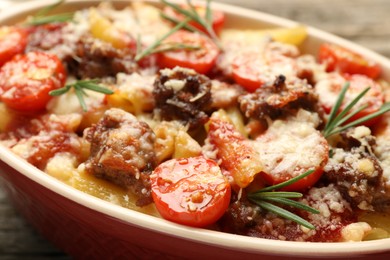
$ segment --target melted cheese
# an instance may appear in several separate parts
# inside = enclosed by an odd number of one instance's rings
[[[293,176],[304,172],[309,169],[316,168],[322,164],[327,157],[328,149],[326,141],[320,133],[313,127],[313,123],[300,121],[299,118],[291,118],[288,120],[276,120],[263,135],[262,135],[254,142],[260,155],[260,159],[265,167],[264,171],[278,177],[282,174],[287,173]]]

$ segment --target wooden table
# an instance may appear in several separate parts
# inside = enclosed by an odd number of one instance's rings
[[[390,0],[274,0],[270,1],[262,0],[219,0],[217,1],[241,6],[280,16],[322,29],[348,39],[369,48],[390,58]],[[0,259],[14,260],[27,259],[68,259],[70,258],[53,246],[33,230],[13,208],[2,190],[0,188]]]

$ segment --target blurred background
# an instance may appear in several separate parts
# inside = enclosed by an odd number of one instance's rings
[[[215,2],[226,3],[256,10],[286,18],[330,32],[359,44],[390,58],[390,0],[274,0],[270,1],[266,0],[215,0]],[[43,238],[35,231],[24,220],[13,208],[3,191],[0,188],[0,259],[5,260],[36,259],[68,259],[70,258],[56,248]],[[17,8],[18,3],[27,2],[23,0],[0,0],[0,12],[4,12],[9,8]]]

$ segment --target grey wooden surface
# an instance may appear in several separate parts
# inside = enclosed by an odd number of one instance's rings
[[[390,58],[390,0],[271,0],[214,0],[217,2],[222,2],[249,8],[276,15],[290,19],[325,30],[355,42],[369,48]],[[36,232],[13,208],[3,191],[0,188],[0,259],[8,260],[25,259],[68,259],[69,257],[53,246]]]

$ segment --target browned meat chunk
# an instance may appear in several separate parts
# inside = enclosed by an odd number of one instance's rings
[[[292,80],[287,81],[284,75],[279,75],[271,86],[265,85],[257,89],[254,93],[250,93],[240,96],[238,100],[241,110],[247,118],[264,119],[267,115],[274,119],[282,115],[292,109],[303,108],[312,111],[316,110],[317,96],[314,92],[313,88],[303,80],[297,78]]]
[[[68,61],[68,69],[79,78],[97,78],[115,76],[118,72],[130,73],[134,72],[138,66],[134,60],[134,53],[129,49],[120,50],[115,48],[110,44],[102,41],[98,41],[90,37],[86,36],[79,41],[76,47],[75,56],[78,58]]]
[[[372,151],[375,144],[374,136],[368,135],[357,138],[356,135],[369,128],[361,127],[356,129],[352,129],[346,132],[342,133],[342,142],[337,145],[344,148],[337,148],[333,150],[333,154],[330,159],[324,170],[324,180],[335,183],[340,191],[342,191],[344,197],[350,202],[353,207],[363,210],[373,210],[373,207],[381,207],[385,206],[384,201],[389,205],[390,199],[386,192],[385,183],[383,177],[383,170],[378,160]]]
[[[262,209],[247,200],[244,192],[239,199],[233,196],[233,201],[224,216],[219,222],[220,228],[226,232],[255,237],[259,237],[269,239],[293,241],[328,242],[338,242],[342,240],[342,230],[349,224],[353,223],[356,219],[347,201],[343,199],[338,189],[333,185],[328,186],[320,188],[311,188],[304,196],[301,200],[301,202],[319,210],[320,214],[315,214],[302,210],[291,208],[286,209],[297,215],[302,217],[314,225],[316,229],[312,230],[303,228],[298,224]]]
[[[207,110],[211,104],[211,83],[208,77],[197,73],[193,70],[177,67],[171,70],[165,69],[160,71],[154,85],[153,93],[158,111],[164,120],[179,120],[184,124],[188,124],[190,128],[195,128],[201,124],[204,124],[208,119]]]
[[[128,189],[138,196],[137,205],[141,206],[151,203],[152,199],[150,193],[150,183],[149,176],[156,164],[154,149],[154,144],[155,138],[154,134],[147,124],[139,121],[131,114],[119,109],[112,108],[106,112],[101,120],[95,125],[87,130],[86,137],[91,143],[91,154],[86,164],[86,169],[97,177],[105,179]]]

